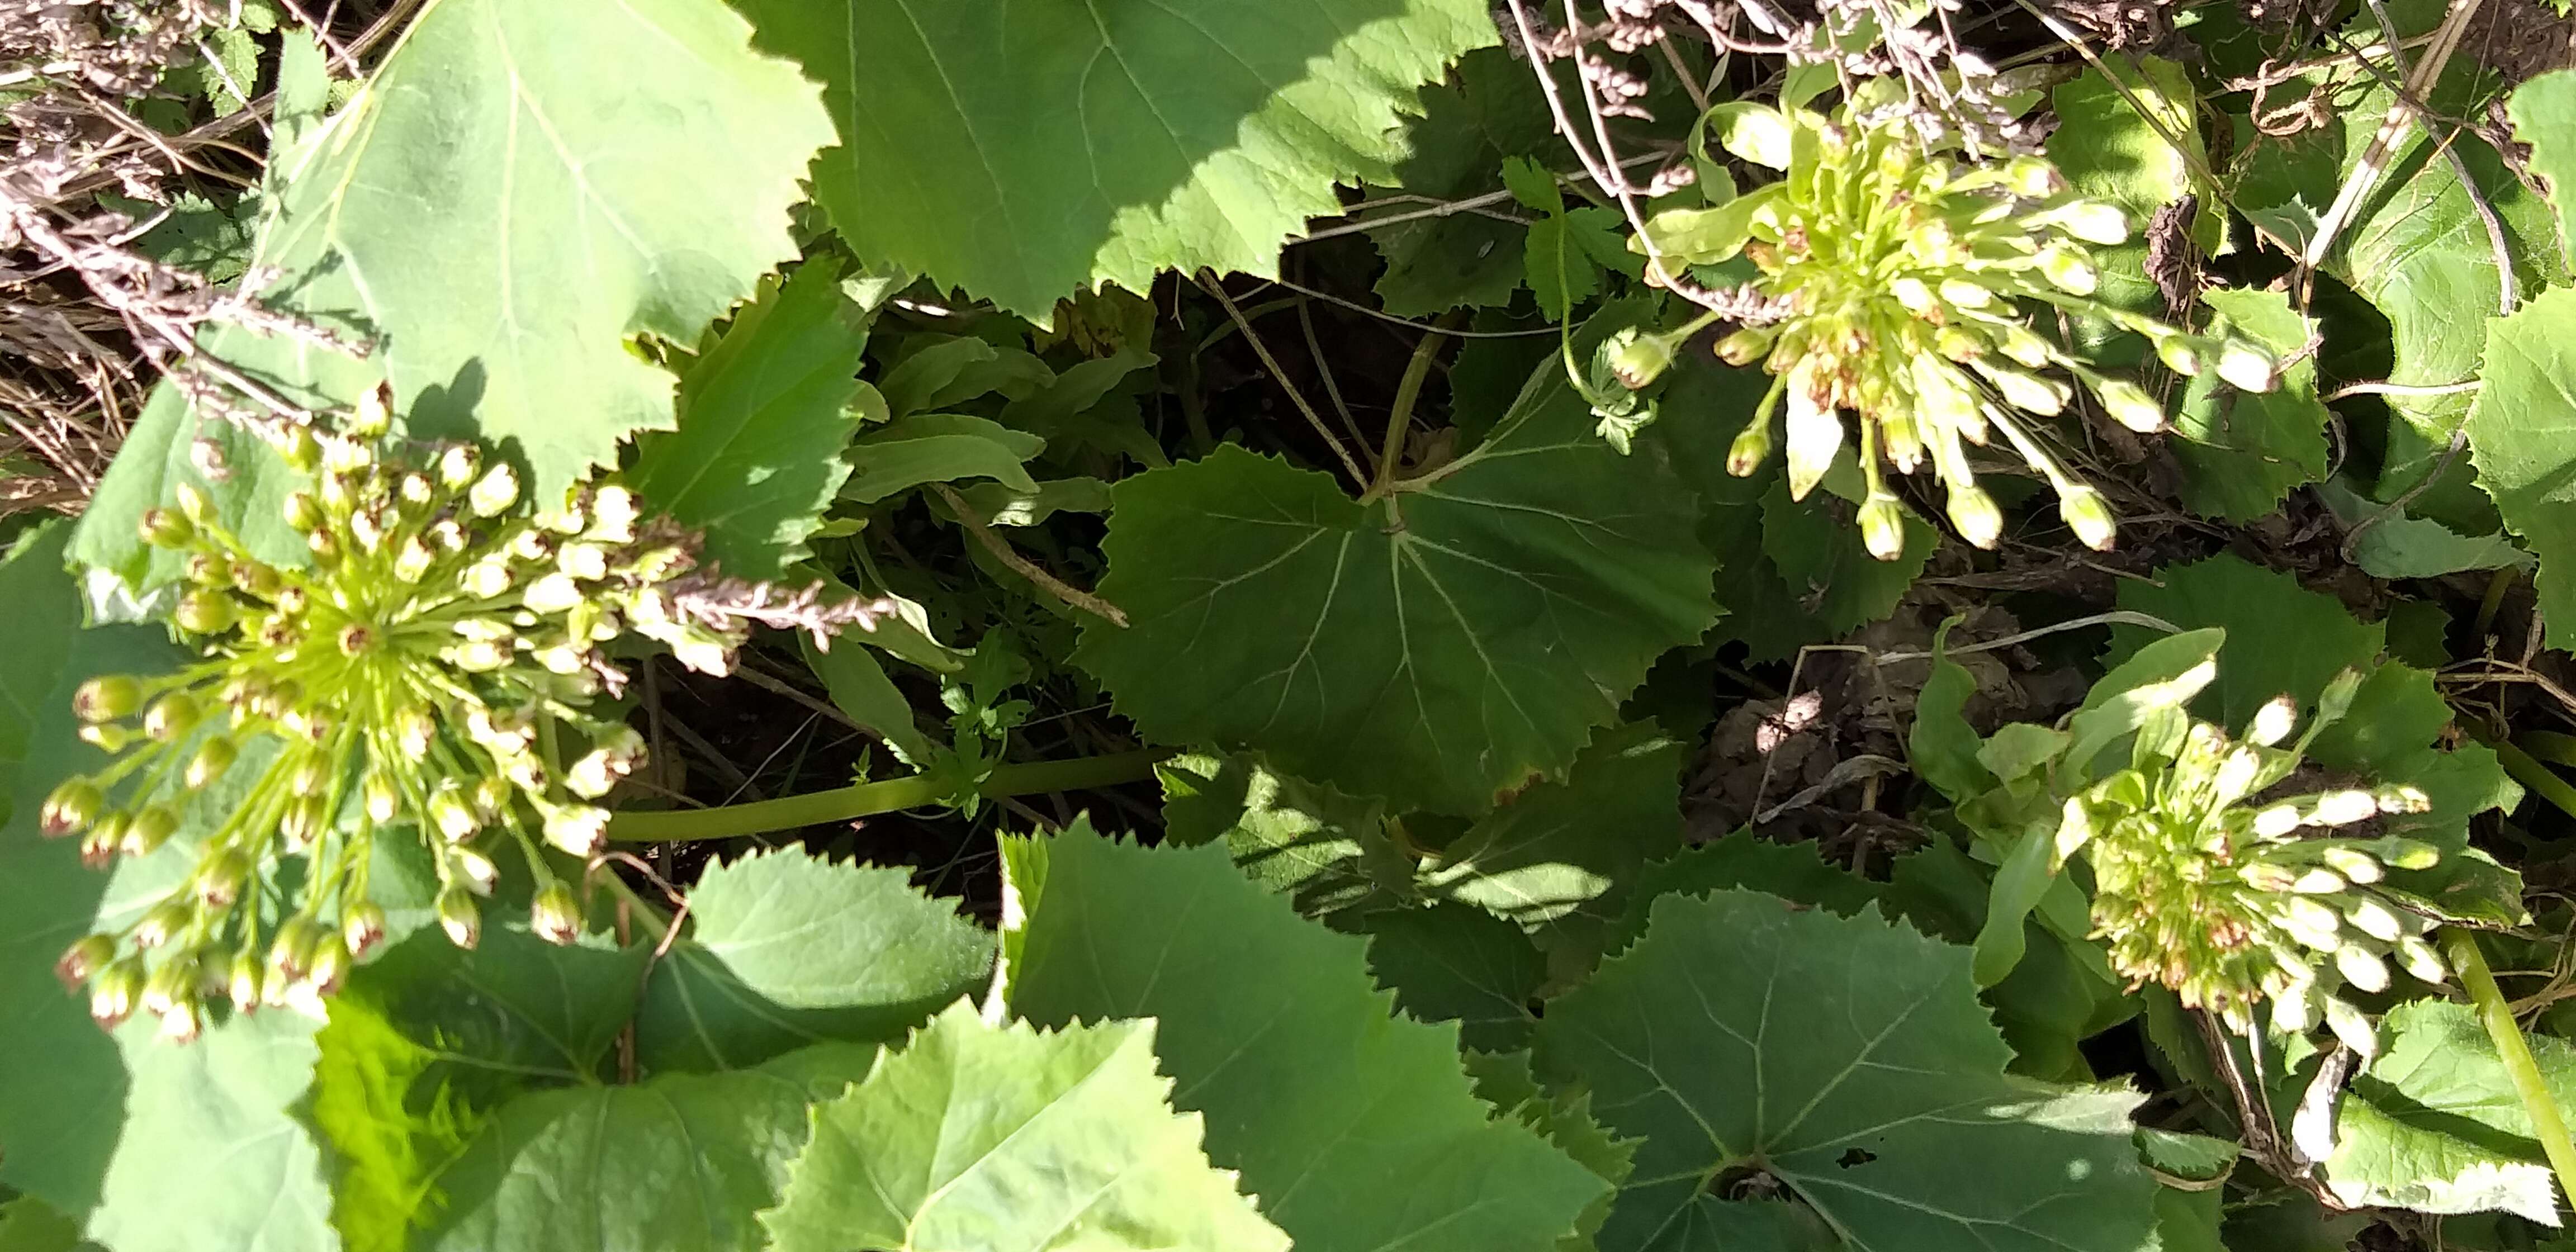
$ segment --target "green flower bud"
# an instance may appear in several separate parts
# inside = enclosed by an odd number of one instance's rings
[[[2286,694],[2265,703],[2249,724],[2245,736],[2248,742],[2267,747],[2277,744],[2287,737],[2293,728],[2297,711],[2297,702]]]
[[[325,996],[335,994],[339,989],[352,962],[345,947],[335,942],[321,942],[314,950],[305,981],[315,994]]]
[[[202,1022],[197,1005],[192,1001],[173,1003],[159,1011],[161,1025],[158,1033],[161,1040],[170,1044],[183,1046],[196,1041],[202,1030]]]
[[[1620,384],[1630,390],[1643,388],[1659,378],[1670,365],[1674,356],[1674,344],[1663,336],[1627,328],[1605,341],[1604,347],[1611,372]]]
[[[368,389],[360,396],[347,429],[354,438],[371,441],[384,435],[390,427],[391,411],[390,383],[380,383]]]
[[[2196,377],[2200,372],[2205,349],[2203,342],[2183,334],[2173,334],[2157,339],[2155,346],[2160,360],[2177,374],[2186,377]]]
[[[2351,882],[2365,884],[2379,882],[2384,876],[2384,871],[2379,862],[2367,853],[2356,848],[2341,846],[2329,846],[2320,850],[2319,857],[2328,866]]]
[[[129,727],[113,724],[83,725],[76,733],[76,737],[110,754],[120,753],[137,739],[136,733]]]
[[[2344,911],[2347,919],[2355,928],[2371,938],[2384,943],[2393,943],[2403,935],[2403,926],[2394,912],[2378,900],[2365,896],[2355,898],[2346,904]]]
[[[451,873],[462,880],[461,885],[480,896],[488,896],[498,882],[498,868],[488,856],[474,848],[460,845],[447,848],[446,856]]]
[[[1727,472],[1734,477],[1750,477],[1767,459],[1772,449],[1772,439],[1766,422],[1757,421],[1737,435],[1730,446],[1727,464]]]
[[[93,1019],[102,1029],[113,1029],[130,1016],[143,990],[147,975],[139,958],[129,957],[111,965],[101,972],[92,985],[90,1012]]]
[[[450,887],[437,896],[435,910],[442,926],[452,943],[459,948],[472,950],[479,943],[480,925],[479,910],[468,892],[458,887]]]
[[[195,527],[185,516],[172,510],[152,507],[142,514],[139,527],[142,539],[149,545],[166,549],[177,549],[189,545],[195,538]]]
[[[134,936],[138,947],[148,949],[160,947],[171,938],[187,929],[195,919],[195,909],[184,897],[173,896],[162,901],[146,911],[136,925]]]
[[[2095,394],[2112,418],[2128,429],[2142,433],[2152,433],[2163,428],[2165,416],[2163,409],[2139,384],[2122,379],[2105,379],[2094,386]]]
[[[571,855],[586,859],[605,849],[608,812],[595,806],[541,804],[544,836],[549,843]]]
[[[47,837],[61,837],[76,833],[96,821],[107,803],[104,791],[86,778],[74,777],[58,785],[43,802],[40,811],[39,829]]]
[[[263,997],[262,967],[258,954],[247,947],[235,952],[228,962],[227,981],[227,993],[236,1011],[242,1013],[253,1013],[260,1007]]]
[[[203,589],[195,589],[184,594],[175,606],[173,618],[182,629],[194,634],[209,635],[224,631],[238,620],[234,602],[224,594]]]
[[[2112,246],[2128,241],[2129,229],[2125,213],[2115,205],[2097,201],[2078,201],[2058,209],[2047,215],[2068,234],[2092,244]]]
[[[2239,870],[2240,879],[2257,891],[2277,893],[2290,891],[2297,878],[2296,872],[2278,864],[2266,861],[2248,861]]]
[[[230,907],[238,898],[252,868],[248,860],[239,850],[227,849],[209,856],[198,868],[193,879],[197,899],[206,909],[219,911]]]
[[[2390,976],[2386,964],[2374,954],[2359,946],[2348,944],[2337,950],[2335,957],[2337,969],[2348,982],[2366,992],[2374,993],[2386,990],[2390,983]]]
[[[54,972],[67,994],[76,992],[98,971],[106,967],[115,957],[117,947],[115,938],[110,935],[93,933],[84,937],[66,949],[55,965]]]
[[[518,501],[519,485],[514,471],[508,464],[499,464],[492,467],[470,490],[468,497],[469,508],[478,517],[493,518],[507,511]]]
[[[280,983],[290,983],[302,978],[310,966],[315,952],[322,941],[322,933],[311,920],[298,916],[290,918],[281,925],[273,937],[267,955],[266,964]]]
[[[531,927],[536,934],[552,943],[568,945],[579,939],[582,928],[581,909],[570,887],[559,881],[547,884],[535,895],[531,910]]]
[[[435,464],[440,486],[450,492],[464,491],[473,483],[480,469],[479,452],[470,445],[451,445],[441,452]]]
[[[2348,885],[2341,876],[2328,869],[2317,867],[2301,873],[2291,886],[2291,891],[2304,895],[2331,895],[2341,893]]]
[[[349,909],[342,922],[343,946],[352,958],[362,958],[383,942],[387,934],[387,918],[384,910],[371,902],[362,902]]]
[[[326,518],[320,505],[311,494],[303,492],[289,494],[283,505],[283,517],[288,526],[299,534],[308,535],[318,532],[325,524]]]
[[[143,724],[145,734],[156,742],[171,743],[183,738],[199,724],[203,711],[196,698],[186,691],[173,691],[155,700],[145,714]]]
[[[1859,521],[1866,548],[1874,558],[1884,561],[1893,560],[1902,555],[1905,542],[1905,509],[1892,495],[1872,494],[1860,508]]]
[[[73,701],[74,712],[81,721],[93,724],[108,722],[131,715],[141,704],[142,686],[136,678],[123,675],[107,675],[89,679],[76,689]]]
[[[2431,868],[2439,862],[2440,852],[2436,845],[2409,838],[2389,838],[2370,844],[2384,863],[2393,868],[2409,871],[2419,871]]]
[[[584,594],[576,580],[570,575],[558,571],[543,576],[530,585],[523,594],[523,603],[532,611],[542,614],[562,613],[582,601]]]
[[[308,428],[296,426],[280,437],[271,440],[272,446],[285,464],[298,473],[308,475],[315,473],[320,466],[320,445]]]
[[[2061,517],[2079,540],[2095,551],[2110,551],[2115,541],[2116,524],[2108,505],[2099,492],[2091,487],[2078,485],[2071,490],[2061,491],[2058,505]]]
[[[2269,392],[2276,384],[2277,363],[2269,353],[2253,343],[2239,339],[2228,339],[2222,345],[2216,368],[2220,378],[2245,391],[2260,393]]]
[[[190,791],[201,790],[219,778],[230,769],[237,757],[238,749],[229,737],[216,736],[202,743],[183,770],[183,785]]]
[[[2379,811],[2384,814],[2416,814],[2429,811],[2431,807],[2430,797],[2419,788],[2409,785],[2380,788],[2374,795]]]
[[[1991,495],[1972,484],[1954,484],[1945,500],[1947,514],[1961,537],[1979,549],[1993,549],[1999,541],[2003,520],[2000,510]]]
[[[2421,937],[2409,935],[2399,938],[2395,945],[2395,953],[2402,966],[2410,976],[2427,983],[2438,984],[2445,981],[2448,973],[2445,963],[2431,945]]]
[[[2098,273],[2091,261],[2078,250],[2053,244],[2037,253],[2036,260],[2042,275],[2050,285],[2071,296],[2090,297],[2098,290]]]
[[[167,805],[151,804],[140,810],[126,826],[122,846],[124,854],[131,857],[147,856],[164,844],[177,830],[179,823],[176,815]]]

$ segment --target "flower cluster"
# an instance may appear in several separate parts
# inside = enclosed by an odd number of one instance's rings
[[[2112,964],[2135,984],[2153,981],[2174,990],[2186,1006],[2210,1009],[2239,1034],[2251,1034],[2257,1003],[2270,1000],[2270,1025],[2283,1033],[2304,1033],[2323,1021],[2359,1052],[2372,1053],[2376,1039],[2366,1018],[2338,994],[2346,986],[2377,993],[2391,984],[2390,962],[2421,981],[2441,982],[2448,971],[2426,936],[2435,924],[2384,887],[2388,869],[2429,869],[2440,857],[2434,845],[2396,835],[2357,839],[2325,833],[2382,817],[2421,813],[2430,806],[2425,793],[2411,786],[2349,788],[2270,799],[2258,798],[2296,770],[2307,742],[2348,707],[2361,675],[2348,670],[2324,693],[2319,714],[2297,744],[2283,748],[2297,714],[2288,696],[2264,706],[2238,740],[2209,723],[2191,722],[2178,738],[2141,732],[2130,768],[2109,775],[2066,801],[2056,843],[2060,859],[2082,850],[2094,874],[2094,936],[2108,941]]]
[[[1835,115],[1737,102],[1714,109],[1707,122],[1738,157],[1783,170],[1786,176],[1716,207],[1658,214],[1638,246],[1671,265],[1708,266],[1743,255],[1760,274],[1745,290],[1778,302],[1784,313],[1719,340],[1715,353],[1733,365],[1762,361],[1776,380],[1730,451],[1729,471],[1748,476],[1771,455],[1773,418],[1782,408],[1790,492],[1800,499],[1821,479],[1846,439],[1841,410],[1858,414],[1858,459],[1868,487],[1860,518],[1869,550],[1887,560],[1901,551],[1903,507],[1884,481],[1880,460],[1907,474],[1929,461],[1961,537],[1982,548],[1997,543],[2003,520],[1994,499],[1978,486],[1962,443],[1985,445],[1995,431],[2055,489],[2065,522],[2090,547],[2108,549],[2116,524],[2099,491],[2068,473],[2028,420],[2064,412],[2079,382],[2114,420],[2143,433],[2163,426],[2163,407],[2136,382],[2101,373],[2030,326],[2032,307],[2103,319],[2147,337],[2166,365],[2186,376],[2210,369],[2245,390],[2269,390],[2277,365],[2262,347],[2235,337],[2193,335],[2095,298],[2098,273],[2087,246],[2124,243],[2130,227],[2119,207],[2070,194],[2054,165],[2036,156],[1969,165],[1924,142],[1904,110],[1872,103],[1893,88],[1876,79]],[[1670,345],[1629,348],[1641,368]]]
[[[74,695],[82,737],[113,756],[104,769],[63,782],[44,803],[40,825],[49,836],[79,836],[87,864],[155,853],[192,813],[194,869],[121,932],[85,936],[58,963],[67,988],[89,985],[93,1017],[111,1027],[140,1007],[160,1016],[167,1037],[194,1038],[205,996],[225,995],[242,1011],[332,992],[352,962],[385,936],[386,913],[369,898],[368,875],[377,836],[398,831],[430,848],[439,887],[435,911],[452,941],[471,948],[480,935],[480,906],[514,847],[534,878],[533,929],[558,943],[578,937],[583,913],[571,886],[555,875],[540,844],[586,859],[602,849],[609,814],[593,803],[642,763],[645,745],[632,729],[587,707],[625,682],[602,648],[628,631],[665,642],[698,665],[719,664],[738,640],[673,605],[666,584],[694,562],[684,534],[640,522],[634,496],[616,484],[579,488],[559,508],[529,513],[514,471],[461,444],[429,448],[416,468],[380,454],[385,412],[377,402],[344,434],[283,431],[279,451],[316,484],[284,501],[284,520],[304,540],[310,563],[297,569],[261,561],[192,487],[141,520],[145,539],[185,560],[171,621],[197,658],[171,674],[98,676]],[[295,854],[308,860],[291,887],[268,871]]]

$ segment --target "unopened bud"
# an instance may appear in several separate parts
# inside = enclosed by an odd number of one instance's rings
[[[196,871],[194,882],[195,892],[200,903],[210,910],[226,910],[236,900],[249,875],[250,867],[247,859],[239,850],[227,849],[207,858]]]
[[[2105,379],[2095,386],[2096,395],[2112,418],[2128,429],[2142,433],[2152,433],[2162,428],[2165,416],[2162,408],[2139,384],[2123,379]]]
[[[2377,799],[2369,792],[2357,790],[2344,790],[2320,795],[2305,824],[2328,826],[2348,825],[2369,819],[2378,813]]]
[[[348,910],[342,924],[343,945],[351,957],[364,957],[385,939],[387,932],[387,921],[384,909],[371,902],[363,902]]]
[[[246,948],[235,953],[228,963],[227,980],[227,993],[237,1012],[247,1013],[254,1012],[260,1007],[262,999],[262,966],[257,954]]]
[[[190,791],[201,790],[219,778],[230,769],[237,757],[238,749],[229,737],[217,736],[204,741],[183,770],[183,784]]]
[[[142,690],[140,682],[131,676],[105,675],[84,681],[75,693],[72,706],[76,715],[84,723],[97,724],[129,716],[141,704]]]
[[[2090,297],[2098,289],[2099,275],[2092,262],[2078,250],[2058,245],[2052,245],[2041,250],[2036,259],[2042,275],[2057,290],[2079,297]]]
[[[461,885],[477,895],[489,895],[498,882],[498,868],[489,856],[474,848],[455,845],[447,850],[448,861],[453,873],[462,879]]]
[[[1905,544],[1905,509],[1892,495],[1874,494],[1864,502],[1859,512],[1859,523],[1866,548],[1875,559],[1891,561],[1902,555]]]
[[[2329,869],[2317,867],[2302,872],[2291,885],[2291,891],[2304,895],[2331,895],[2344,891],[2348,885],[2342,877]]]
[[[518,500],[519,486],[514,470],[505,463],[493,467],[469,490],[468,506],[475,515],[486,518],[495,517],[510,509]]]
[[[2418,840],[2403,838],[2393,838],[2379,841],[2371,845],[2384,863],[2393,868],[2409,871],[2418,871],[2431,868],[2439,862],[2441,852],[2435,845]]]
[[[347,429],[354,438],[370,440],[379,438],[389,431],[391,414],[390,383],[381,382],[360,395]]]
[[[1662,335],[1639,332],[1632,328],[1613,338],[1609,355],[1611,371],[1621,385],[1631,390],[1643,388],[1659,378],[1670,365],[1674,357],[1674,344]]]
[[[2109,551],[2113,546],[2116,533],[2116,524],[2110,509],[2099,491],[2088,486],[2077,485],[2060,493],[2058,506],[2062,518],[2076,537],[2088,547],[2097,551]]]
[[[432,796],[428,802],[428,808],[433,824],[445,839],[455,843],[469,838],[479,829],[480,823],[471,806],[453,790],[442,790]]]
[[[2125,213],[2113,204],[2097,201],[2083,201],[2065,206],[2049,216],[2068,234],[2089,243],[2108,246],[2127,242],[2129,230]]]
[[[345,947],[335,942],[322,942],[315,947],[305,981],[315,994],[325,996],[333,995],[339,990],[350,964],[350,957]]]
[[[68,947],[55,964],[54,973],[67,993],[75,992],[98,971],[106,967],[115,958],[116,942],[113,936],[102,934],[90,934]]]
[[[176,549],[188,545],[195,537],[195,528],[187,518],[174,510],[152,507],[143,513],[140,522],[140,533],[145,542],[153,546],[168,549]]]
[[[166,694],[154,701],[145,714],[143,725],[146,735],[158,742],[170,743],[186,736],[201,720],[203,708],[189,692],[178,691]]]
[[[2239,878],[2257,891],[2272,893],[2289,891],[2297,878],[2297,873],[2283,866],[2269,861],[2249,861],[2239,868]]]
[[[2248,726],[2244,736],[2248,741],[2260,746],[2272,746],[2286,738],[2294,727],[2297,710],[2296,700],[2286,694],[2270,700],[2259,710]]]
[[[570,887],[559,881],[549,884],[535,894],[531,909],[531,927],[536,934],[552,943],[568,945],[576,941],[581,934],[581,915],[579,905]]]
[[[2203,343],[2190,335],[2172,334],[2160,338],[2155,345],[2160,360],[2177,374],[2186,377],[2194,377],[2200,373],[2203,357]]]
[[[2330,845],[2319,853],[2320,859],[2327,865],[2354,883],[2368,884],[2380,881],[2384,876],[2384,870],[2378,861],[2367,853],[2355,848]]]
[[[587,805],[558,805],[546,807],[543,822],[544,836],[549,843],[574,856],[586,859],[596,855],[606,847],[607,810]]]
[[[2271,355],[2255,344],[2239,339],[2228,339],[2222,346],[2216,369],[2222,379],[2245,391],[2261,393],[2271,391],[2276,383],[2277,364]]]
[[[101,972],[92,985],[90,1012],[93,1019],[102,1029],[113,1029],[130,1016],[141,993],[146,978],[140,958],[129,957],[111,965]]]
[[[2348,982],[2364,991],[2375,993],[2386,990],[2391,980],[2386,964],[2374,954],[2358,945],[2346,944],[2335,952],[2336,967]]]
[[[363,779],[362,790],[366,815],[372,823],[379,825],[391,823],[399,813],[399,795],[391,777],[382,772],[371,772]]]
[[[441,892],[436,901],[436,911],[443,929],[453,944],[459,948],[472,949],[478,945],[480,932],[479,911],[470,894],[461,888],[452,887]]]
[[[2419,788],[2409,785],[2399,785],[2380,789],[2374,795],[2380,812],[2388,814],[2413,814],[2429,811],[2431,804],[2429,796]]]
[[[171,897],[145,911],[135,927],[134,936],[138,947],[147,949],[159,947],[188,926],[194,917],[194,909],[183,898]]]
[[[448,447],[439,456],[436,466],[440,486],[449,491],[462,491],[473,483],[480,468],[479,452],[474,447],[459,444]]]
[[[297,492],[289,495],[283,505],[283,516],[288,526],[300,534],[308,535],[318,532],[325,522],[325,515],[319,502],[309,493]]]
[[[543,614],[561,613],[583,600],[583,592],[573,577],[558,570],[543,576],[530,585],[523,594],[523,603],[532,611]]]
[[[42,833],[49,837],[62,837],[78,832],[97,820],[106,803],[105,791],[85,778],[76,777],[59,784],[41,804],[39,826]]]
[[[1979,549],[1993,549],[1999,541],[2003,519],[1999,508],[1991,495],[1972,484],[1957,484],[1950,489],[1945,502],[1948,515],[1961,537]]]
[[[225,594],[204,589],[196,589],[183,594],[174,610],[173,618],[181,628],[193,634],[208,635],[224,631],[235,623],[237,616],[233,602]]]
[[[2396,942],[2395,953],[2401,965],[2410,976],[2424,982],[2437,984],[2446,980],[2448,971],[2445,964],[2431,944],[2419,936],[2400,937]]]
[[[167,805],[153,804],[141,809],[126,826],[121,850],[129,857],[147,856],[165,843],[176,832],[179,823],[176,815]]]
[[[281,925],[272,939],[266,962],[279,984],[290,983],[303,977],[321,940],[321,933],[314,923],[302,916],[291,917]]]
[[[1741,478],[1751,476],[1767,459],[1771,452],[1773,444],[1767,421],[1758,421],[1737,435],[1731,444],[1726,468],[1730,475]]]

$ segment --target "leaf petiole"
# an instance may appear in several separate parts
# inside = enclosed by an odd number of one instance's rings
[[[2534,1131],[2567,1199],[2576,1204],[2576,1142],[2571,1142],[2566,1123],[2515,1020],[2512,1010],[2496,983],[2471,932],[2453,927],[2445,932],[2446,950],[2532,1123]]]
[[[934,804],[944,796],[946,783],[926,774],[762,801],[695,810],[617,812],[608,824],[608,839],[617,842],[661,842],[727,838],[848,820]],[[978,788],[978,794],[990,798],[1108,786],[1148,778],[1154,765],[1172,754],[1167,750],[1149,749],[1109,755],[1005,765],[995,768]]]

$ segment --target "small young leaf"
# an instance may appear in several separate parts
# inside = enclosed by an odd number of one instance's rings
[[[1044,449],[1044,440],[976,416],[941,413],[903,418],[862,435],[849,451],[856,468],[841,491],[842,498],[868,504],[924,484],[951,482],[969,478],[991,478],[1018,492],[1034,494],[1040,489],[1022,465]]]
[[[824,682],[835,707],[883,739],[912,763],[927,763],[936,753],[936,744],[918,728],[911,702],[894,685],[877,656],[852,638],[827,651],[817,649],[811,639],[800,639],[800,650],[810,670]]]

